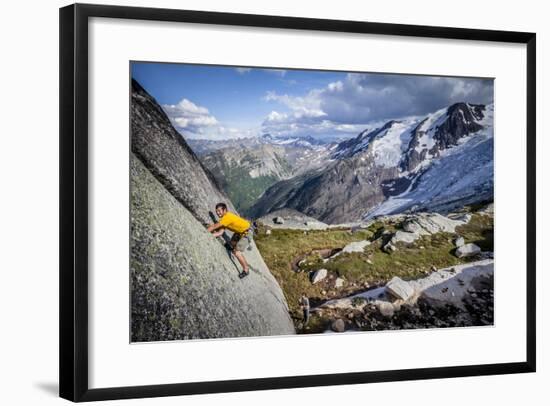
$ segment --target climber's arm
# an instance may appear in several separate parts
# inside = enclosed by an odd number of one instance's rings
[[[208,226],[207,229],[208,232],[213,232],[213,231],[218,229],[224,226],[222,224],[218,222],[219,223],[215,223]]]
[[[222,228],[217,231],[216,231],[211,234],[215,237],[218,237],[222,235],[226,229]]]
[[[224,225],[218,222],[207,227],[207,230],[212,233],[212,234],[214,237],[218,237],[222,235],[224,233],[225,229]]]

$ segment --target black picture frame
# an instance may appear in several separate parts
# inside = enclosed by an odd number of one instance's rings
[[[61,397],[75,402],[227,392],[410,380],[535,372],[536,366],[536,167],[535,155],[536,119],[536,37],[535,33],[347,21],[262,15],[82,4],[73,4],[60,9],[60,74],[59,78],[60,88],[60,275],[59,385]],[[88,379],[88,174],[88,20],[93,17],[190,23],[354,33],[513,43],[526,45],[527,123],[527,197],[526,284],[527,292],[525,337],[527,350],[524,362],[350,373],[299,376],[286,376],[252,379],[104,388],[89,388]]]

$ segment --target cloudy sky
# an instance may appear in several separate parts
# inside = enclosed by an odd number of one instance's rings
[[[459,101],[484,104],[493,102],[493,81],[488,79],[453,78],[446,77],[295,70],[246,68],[180,64],[132,63],[132,76],[161,104],[177,130],[187,138],[221,139],[256,136],[266,133],[277,136],[350,137],[356,135],[367,127],[382,125],[386,120],[427,114]]]

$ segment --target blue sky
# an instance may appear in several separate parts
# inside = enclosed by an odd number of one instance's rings
[[[426,114],[458,101],[477,103],[491,103],[493,98],[493,81],[484,79],[447,78],[422,76],[276,69],[244,68],[202,65],[132,62],[132,75],[161,105],[178,131],[187,138],[222,139],[253,136],[269,133],[275,136],[290,136],[345,137],[354,136],[365,128],[387,120],[406,116]]]

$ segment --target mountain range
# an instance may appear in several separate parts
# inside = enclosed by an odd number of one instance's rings
[[[235,194],[242,194],[235,185],[245,185],[248,179],[258,179],[261,175],[266,180],[248,196],[246,204],[239,207],[250,217],[257,218],[276,210],[285,208],[294,209],[329,224],[363,220],[381,215],[425,210],[447,212],[463,205],[493,200],[493,104],[485,105],[460,102],[421,117],[391,120],[376,128],[365,129],[355,137],[337,143],[319,141],[312,138],[277,138],[266,135],[252,139],[200,142],[189,142],[190,146],[201,156],[201,160],[235,203]],[[226,176],[228,167],[239,176]]]
[[[228,195],[239,211],[246,212],[269,187],[282,180],[288,179],[324,164],[329,157],[330,147],[338,144],[319,141],[311,137],[299,138],[275,138],[268,134],[262,136],[221,141],[199,140],[189,140],[190,145],[200,157],[202,162],[210,171],[220,186]]]

